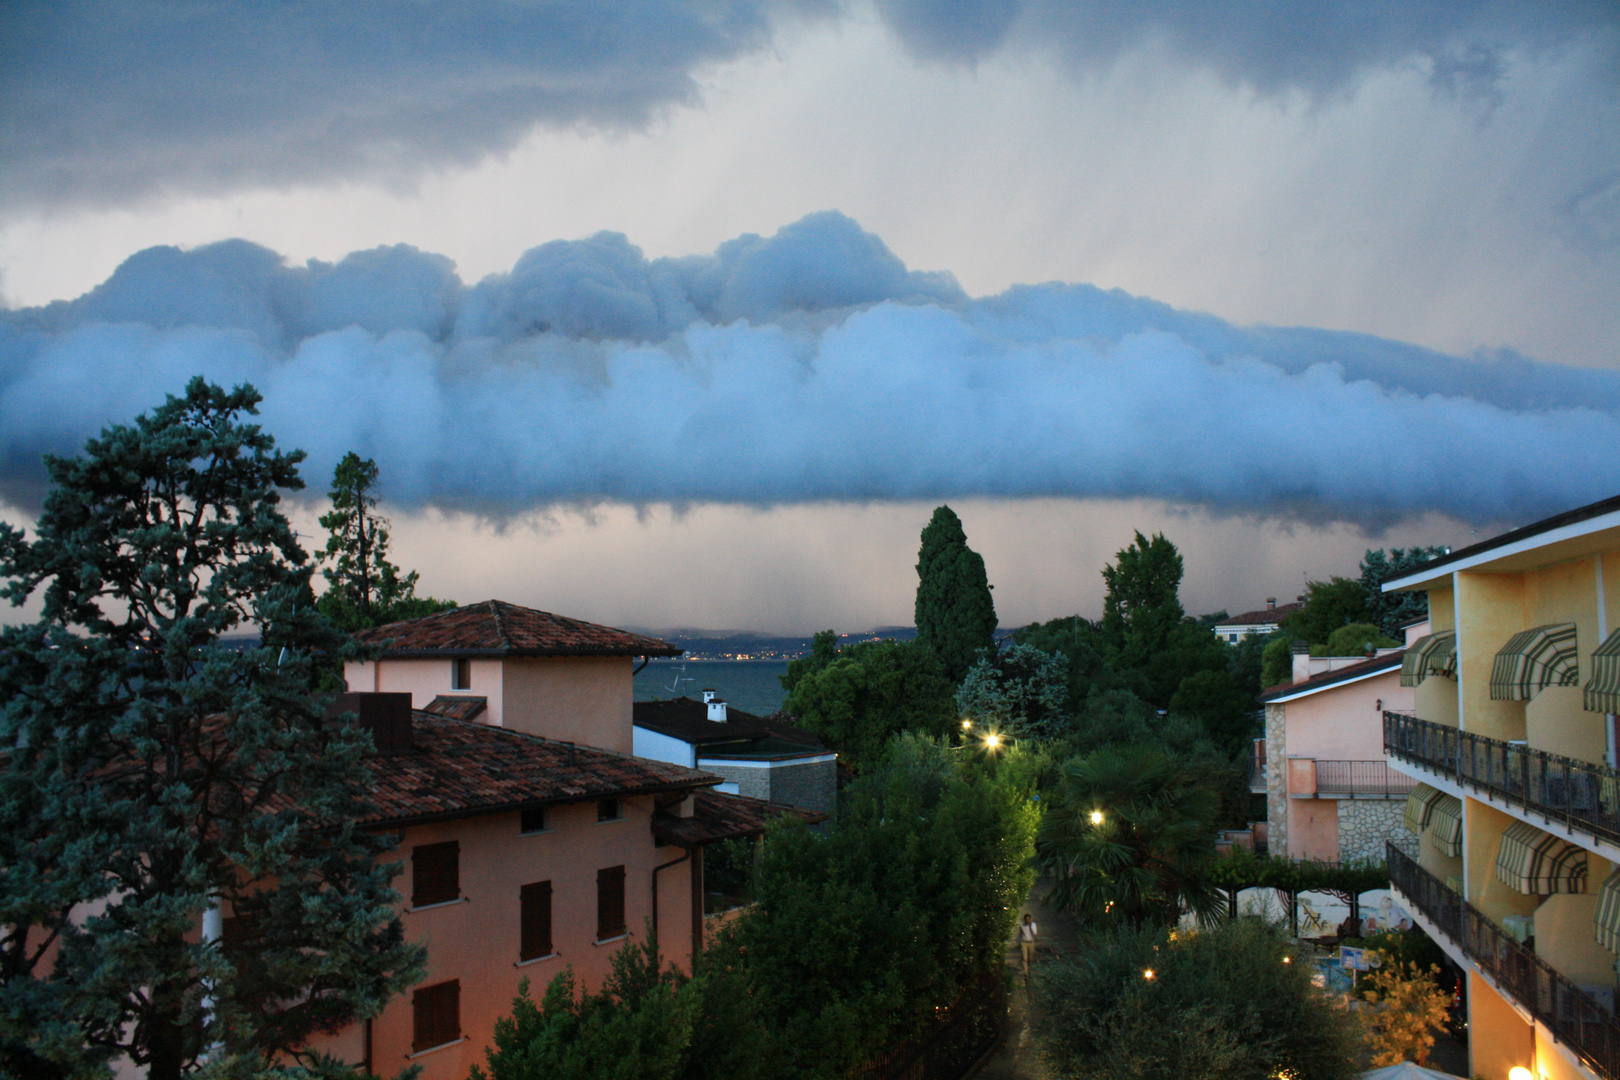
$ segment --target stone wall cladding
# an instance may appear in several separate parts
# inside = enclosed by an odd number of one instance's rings
[[[772,800],[822,813],[833,814],[836,809],[836,763],[830,761],[784,766],[772,769]]]
[[[1273,703],[1265,706],[1267,814],[1268,823],[1268,851],[1274,855],[1288,857],[1288,806],[1286,764],[1286,741],[1285,704]]]
[[[1390,840],[1413,857],[1417,857],[1419,839],[1406,828],[1404,822],[1405,799],[1339,799],[1338,804],[1339,855],[1340,861],[1367,860],[1382,863],[1385,856],[1385,842]]]
[[[767,800],[772,798],[770,770],[763,768],[726,763],[709,763],[701,766],[704,770],[721,775],[726,781],[738,784],[738,794],[748,797]]]

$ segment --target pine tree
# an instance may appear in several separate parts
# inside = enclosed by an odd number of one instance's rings
[[[969,547],[961,521],[948,506],[939,506],[922,532],[917,570],[919,578],[914,615],[919,638],[930,644],[943,664],[952,683],[959,684],[983,650],[993,648],[997,621],[983,558]]]
[[[372,493],[380,474],[376,463],[351,451],[337,464],[329,497],[333,508],[318,521],[330,533],[323,559],[333,564],[322,572],[329,587],[318,602],[321,612],[342,629],[355,631],[456,607],[455,603],[414,595],[419,574],[414,570],[401,578],[399,568],[388,560],[389,522],[375,513],[376,496]]]
[[[1168,648],[1172,632],[1182,622],[1185,613],[1177,595],[1183,574],[1183,560],[1174,544],[1161,534],[1154,534],[1151,539],[1136,531],[1133,544],[1116,553],[1116,563],[1101,570],[1106,586],[1104,614],[1100,626],[1103,636],[1125,668],[1141,668]]]
[[[382,861],[393,840],[349,827],[365,806],[368,738],[355,725],[327,720],[312,690],[320,661],[359,655],[354,643],[312,609],[309,561],[279,508],[280,491],[298,489],[300,452],[282,453],[256,425],[242,422],[261,398],[250,386],[227,391],[199,379],[131,426],[109,426],[76,459],[46,458],[53,484],[33,537],[0,524],[0,593],[18,605],[42,589],[41,620],[4,630],[0,645],[0,835],[0,1073],[42,1077],[99,1075],[121,1053],[155,1080],[176,1080],[208,1055],[249,1065],[298,1050],[307,1035],[368,1016],[420,975],[424,953],[404,942],[390,881],[399,865]],[[225,936],[198,933],[210,909],[234,917]],[[257,628],[260,638],[252,647],[234,648],[224,635]]]

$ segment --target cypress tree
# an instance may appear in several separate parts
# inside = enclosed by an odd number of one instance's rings
[[[259,394],[246,385],[229,392],[199,379],[134,425],[108,427],[76,459],[46,458],[53,485],[32,538],[0,523],[0,593],[17,605],[42,591],[40,621],[4,629],[0,644],[0,885],[0,1074],[40,1077],[104,1075],[110,1059],[123,1054],[155,1080],[175,1080],[211,1059],[220,1068],[250,1072],[279,1054],[297,1057],[307,1036],[370,1015],[422,973],[423,950],[405,943],[390,879],[400,867],[381,861],[394,840],[350,828],[365,806],[369,738],[355,725],[328,720],[313,690],[320,664],[358,655],[357,646],[313,609],[309,561],[278,505],[281,491],[298,489],[301,452],[285,453],[242,415],[255,413]],[[233,918],[223,936],[199,932],[210,909]],[[256,628],[259,640],[225,641],[225,635]]]
[[[919,638],[933,647],[953,684],[959,684],[983,650],[993,648],[997,621],[983,559],[967,545],[966,534],[958,517],[948,506],[937,507],[928,525],[922,531],[917,571],[919,576],[914,615]]]

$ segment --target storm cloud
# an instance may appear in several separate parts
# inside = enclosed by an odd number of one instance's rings
[[[0,314],[0,494],[20,505],[38,502],[41,452],[72,453],[104,423],[126,421],[199,373],[222,383],[251,382],[264,392],[263,422],[282,445],[305,448],[314,489],[348,449],[378,459],[391,501],[500,516],[560,503],[600,500],[756,504],[970,497],[1146,497],[1215,509],[1377,525],[1432,511],[1479,523],[1526,519],[1609,495],[1620,465],[1620,373],[1543,364],[1519,356],[1455,357],[1365,335],[1296,328],[1242,327],[1123,293],[1064,283],[1020,286],[991,297],[968,298],[949,274],[916,272],[846,216],[823,211],[766,237],[740,236],[708,255],[650,260],[618,233],[534,247],[508,272],[465,286],[447,259],[402,245],[355,253],[334,264],[287,265],[276,253],[243,241],[142,251],[82,298]]]
[[[342,4],[267,4],[236,0],[133,0],[110,5],[81,0],[16,0],[0,16],[0,208],[105,207],[183,193],[206,194],[349,180],[407,189],[435,170],[469,166],[511,150],[534,129],[640,130],[666,110],[700,105],[704,75],[717,65],[770,49],[789,23],[866,16],[864,2],[831,0],[466,0],[452,4],[357,0]],[[1597,65],[1572,95],[1613,95],[1620,13],[1604,0],[1537,5],[1421,0],[1367,4],[1342,0],[1285,8],[1257,0],[1215,5],[1149,0],[875,0],[877,12],[912,57],[969,64],[1006,52],[1051,55],[1081,77],[1136,51],[1153,50],[1267,95],[1297,90],[1314,97],[1348,91],[1371,70],[1417,62],[1443,90],[1487,99],[1517,59],[1595,42]],[[1584,171],[1569,184],[1571,200],[1603,178]]]

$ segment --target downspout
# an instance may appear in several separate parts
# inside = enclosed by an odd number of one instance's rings
[[[703,845],[698,845],[693,849],[697,854],[690,873],[691,899],[692,911],[691,954],[694,973],[699,955],[702,950],[705,912],[704,907],[705,888],[704,875]]]
[[[652,922],[650,938],[656,956],[658,947],[659,905],[658,874],[662,871],[686,861],[692,856],[689,849],[680,857],[655,867],[652,872]]]
[[[633,669],[632,676],[633,677],[638,674],[650,664],[651,655],[643,656],[641,664]]]

